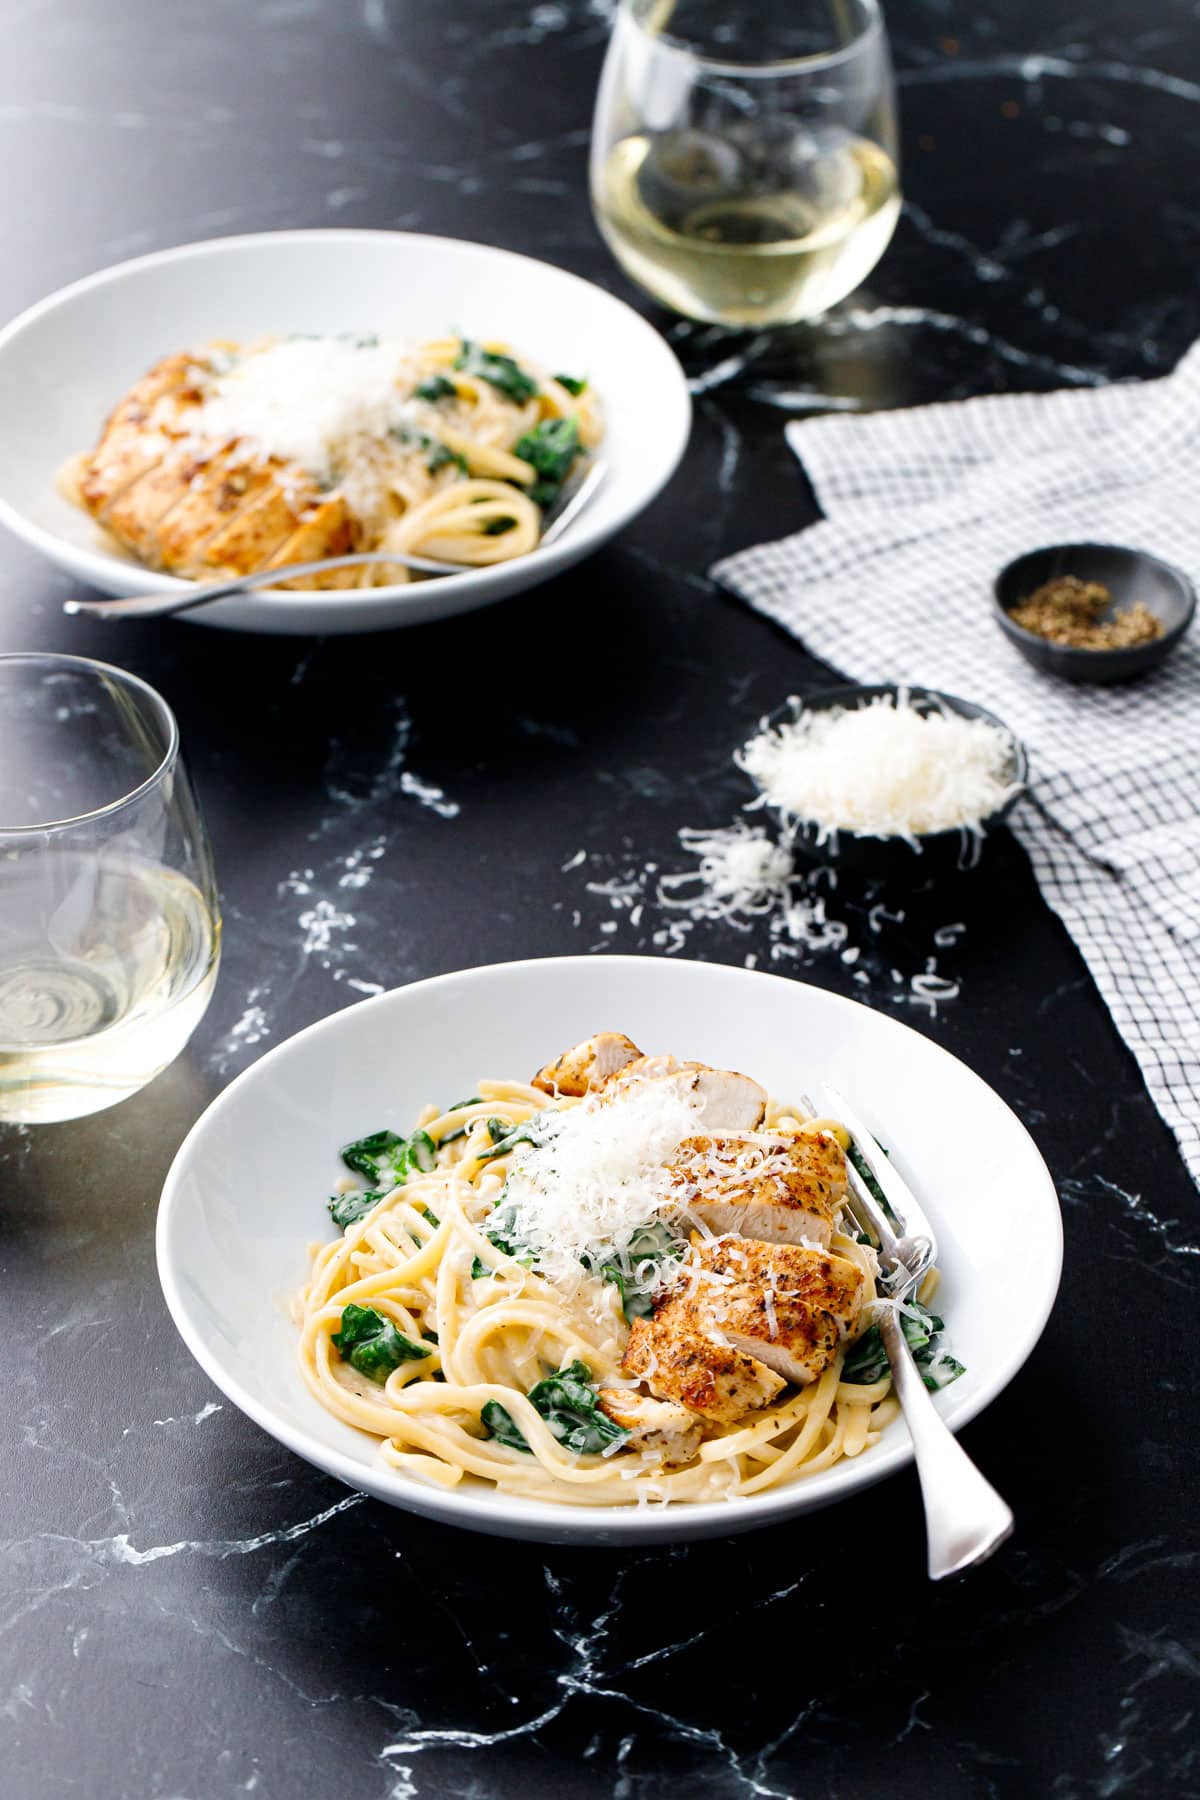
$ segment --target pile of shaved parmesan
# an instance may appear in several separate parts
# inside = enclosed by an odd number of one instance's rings
[[[758,785],[762,802],[778,811],[788,825],[814,827],[820,844],[839,832],[913,842],[926,834],[957,828],[975,832],[1021,788],[1014,778],[1014,746],[1009,733],[985,719],[967,718],[948,709],[920,710],[903,689],[858,708],[800,709],[794,720],[765,728],[745,745],[736,760]]]
[[[402,432],[419,421],[424,409],[411,398],[418,371],[416,347],[403,339],[344,337],[293,337],[253,347],[210,376],[200,376],[205,396],[190,425],[203,441],[240,441],[262,459],[274,458],[297,463],[325,486],[337,480],[357,513],[366,517],[377,503],[381,476],[371,454],[394,432]]]
[[[698,1129],[700,1110],[695,1097],[669,1080],[626,1082],[608,1101],[592,1097],[578,1106],[539,1115],[546,1140],[517,1154],[492,1222],[508,1237],[534,1253],[537,1271],[569,1294],[578,1291],[589,1270],[615,1263],[638,1291],[652,1291],[663,1276],[656,1259],[640,1270],[629,1262],[632,1247],[636,1264],[638,1241],[669,1200],[664,1168],[683,1140]]]

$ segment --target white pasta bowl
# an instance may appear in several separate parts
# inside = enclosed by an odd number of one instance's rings
[[[430,338],[452,332],[507,341],[543,367],[587,376],[605,408],[607,479],[593,500],[552,545],[508,562],[404,586],[331,592],[259,592],[216,603],[180,616],[224,628],[294,634],[358,632],[444,618],[498,601],[570,567],[626,526],[668,482],[684,450],[690,427],[690,399],[679,363],[658,333],[623,301],[565,271],[497,248],[427,235],[378,231],[300,230],[215,240],[162,251],[104,270],[48,296],[0,331],[0,522],[78,581],[114,595],[185,591],[195,584],[149,570],[105,542],[91,518],[58,493],[55,474],[71,454],[91,447],[115,402],[161,355],[221,338],[249,341],[269,334],[367,332]]]
[[[602,956],[509,963],[440,976],[368,1000],[304,1030],[245,1072],[212,1104],[187,1137],[166,1179],[157,1225],[158,1268],[168,1307],[189,1349],[224,1395],[282,1444],[349,1485],[405,1510],[492,1534],[555,1542],[626,1543],[728,1535],[831,1504],[908,1465],[912,1451],[902,1420],[860,1456],[805,1479],[743,1499],[639,1508],[565,1505],[514,1497],[471,1478],[447,1491],[382,1465],[376,1440],[328,1415],[302,1381],[288,1302],[307,1276],[307,1244],[335,1235],[326,1207],[341,1144],[389,1123],[402,1131],[430,1098],[444,1103],[482,1076],[527,1078],[549,1055],[603,1027],[626,1031],[643,1046],[750,1072],[782,1098],[831,1080],[853,1099],[919,1193],[939,1233],[943,1282],[937,1302],[966,1373],[935,1402],[953,1428],[973,1418],[1013,1378],[1036,1344],[1057,1293],[1062,1249],[1060,1210],[1048,1171],[1028,1133],[1001,1099],[960,1061],[895,1019],[805,984],[743,969],[654,958]],[[1003,1487],[1004,1469],[987,1471]]]

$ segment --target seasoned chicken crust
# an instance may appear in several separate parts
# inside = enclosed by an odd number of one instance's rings
[[[143,564],[177,576],[205,579],[250,574],[296,561],[338,556],[356,548],[357,532],[343,498],[324,496],[313,478],[290,462],[256,460],[243,445],[209,444],[191,433],[205,377],[214,373],[214,363],[205,355],[174,354],[159,361],[116,405],[105,424],[95,450],[76,464],[73,474],[79,501],[111,538]],[[340,587],[355,579],[350,571],[335,571],[281,585]]]

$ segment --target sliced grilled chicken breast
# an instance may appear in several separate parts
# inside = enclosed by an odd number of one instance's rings
[[[170,441],[183,428],[181,422],[186,409],[200,400],[196,384],[197,360],[189,354],[180,353],[162,359],[122,399],[110,415],[80,480],[80,497],[93,515],[106,524],[108,508],[131,484],[156,465]]]
[[[270,485],[274,477],[268,468],[248,469],[243,458],[228,453],[216,456],[197,468],[184,495],[157,524],[153,548],[160,566],[178,574],[200,566],[200,556],[205,546]]]
[[[816,1379],[833,1359],[842,1341],[855,1332],[861,1315],[866,1281],[858,1265],[828,1252],[792,1244],[769,1244],[728,1237],[697,1245],[697,1267],[690,1275],[694,1293],[689,1305],[697,1328],[726,1340],[732,1347],[766,1364],[790,1382],[802,1386]]]
[[[358,527],[343,497],[335,495],[317,503],[305,513],[293,534],[279,547],[265,566],[271,568],[347,554],[354,549],[358,541]],[[351,569],[330,572],[321,576],[301,577],[287,584],[290,588],[303,589],[320,587],[325,589],[354,585],[360,571]]]
[[[701,1440],[702,1426],[697,1416],[676,1402],[648,1397],[630,1389],[600,1388],[598,1394],[598,1406],[609,1418],[629,1432],[628,1445],[631,1449],[655,1453],[667,1464],[688,1462],[695,1456]]]
[[[221,530],[207,540],[197,559],[200,568],[220,573],[241,574],[261,569],[295,530],[303,508],[318,498],[314,484],[291,486],[276,480],[270,483]]]
[[[752,1130],[760,1124],[765,1112],[767,1097],[766,1090],[749,1077],[737,1072],[710,1069],[699,1066],[696,1071],[695,1091],[702,1103],[701,1118],[711,1130]]]
[[[652,1317],[634,1319],[622,1364],[622,1373],[645,1382],[655,1396],[675,1402],[714,1423],[731,1423],[774,1400],[786,1382],[759,1358],[705,1334],[694,1312],[694,1297],[683,1282],[659,1303]]]
[[[698,1136],[685,1140],[668,1170],[682,1204],[715,1235],[734,1234],[773,1243],[807,1242],[827,1246],[832,1235],[834,1216],[846,1188],[845,1157],[836,1140],[818,1134],[748,1132],[711,1137]]]
[[[621,1083],[631,1080],[667,1080],[695,1098],[700,1119],[711,1131],[751,1130],[761,1123],[767,1102],[766,1091],[749,1077],[734,1071],[718,1070],[697,1062],[679,1062],[672,1056],[637,1057],[619,1069],[606,1085],[614,1090]]]
[[[130,483],[108,508],[104,522],[112,536],[151,567],[161,566],[157,530],[171,510],[188,497],[193,482],[202,472],[204,463],[176,448],[161,456],[146,472]]]
[[[533,1078],[532,1085],[548,1094],[573,1097],[580,1096],[602,1086],[619,1071],[642,1057],[638,1048],[624,1033],[602,1032],[568,1049],[556,1060],[544,1066]]]
[[[95,450],[74,470],[79,500],[116,541],[145,565],[183,576],[245,575],[269,566],[339,555],[355,547],[357,524],[341,494],[325,496],[311,477],[295,464],[257,459],[245,443],[204,442],[192,431],[210,364],[206,356],[184,353],[163,359],[123,398],[108,419]],[[326,576],[303,578],[296,586],[338,587],[355,580],[353,572],[335,571]]]

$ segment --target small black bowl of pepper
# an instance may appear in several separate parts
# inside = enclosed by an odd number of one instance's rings
[[[1033,549],[1008,564],[996,578],[994,608],[1001,630],[1033,666],[1075,682],[1114,683],[1130,679],[1160,664],[1185,634],[1196,610],[1196,596],[1191,582],[1178,568],[1143,551],[1113,545],[1073,544]]]

